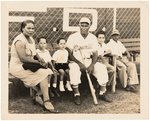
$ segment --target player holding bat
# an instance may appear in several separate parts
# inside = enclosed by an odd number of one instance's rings
[[[69,36],[67,43],[67,46],[71,51],[73,55],[73,57],[75,57],[72,62],[69,63],[69,67],[70,69],[69,73],[70,77],[70,82],[73,88],[74,96],[74,100],[75,104],[79,105],[81,104],[79,88],[78,87],[81,82],[80,78],[82,70],[87,72],[87,75],[89,77],[88,75],[91,74],[95,76],[101,88],[100,87],[99,98],[101,99],[108,102],[112,102],[111,101],[107,96],[106,98],[106,84],[108,81],[108,75],[107,70],[105,65],[97,62],[98,53],[97,52],[97,46],[98,44],[96,36],[90,33],[89,34],[90,25],[91,27],[91,22],[88,18],[84,17],[82,18],[81,18],[79,23],[80,31],[73,34]],[[93,87],[91,87],[90,83],[89,83],[92,95],[94,102],[94,104],[97,104],[97,100],[95,94],[94,96],[95,92]],[[88,77],[88,81],[90,82],[91,81]]]

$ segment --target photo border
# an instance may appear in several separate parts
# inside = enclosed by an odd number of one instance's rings
[[[80,119],[85,119],[85,116],[87,120],[108,119],[148,119],[149,117],[149,78],[148,73],[149,75],[149,68],[148,70],[149,64],[149,36],[148,38],[149,31],[148,27],[149,23],[148,19],[149,15],[148,8],[149,8],[148,3],[148,1],[118,1],[105,1],[107,2],[101,1],[86,1],[85,5],[85,1],[80,2],[80,1],[75,2],[71,1],[71,2],[67,1],[67,2],[62,1],[52,2],[51,1],[47,2],[33,2],[14,2],[3,2],[5,1],[1,2],[1,17],[2,15],[1,21],[2,25],[1,44],[1,66],[2,64],[1,71],[1,115],[2,119],[10,119],[8,120],[15,119],[31,119],[54,119],[75,119],[73,120]],[[119,8],[139,8],[141,9],[140,20],[141,25],[140,26],[141,54],[140,52],[141,64],[140,62],[141,66],[140,72],[141,76],[140,81],[141,79],[140,88],[140,103],[140,113],[138,114],[58,114],[56,117],[56,114],[9,114],[8,111],[8,55],[8,22],[9,18],[8,14],[9,8],[12,5],[29,5],[27,4],[33,5],[37,4],[38,3],[38,5],[43,5],[50,7],[73,7],[71,6],[78,7],[86,7],[111,8],[109,7],[114,8],[114,7]]]

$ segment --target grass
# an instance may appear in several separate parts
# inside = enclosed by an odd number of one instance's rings
[[[51,99],[54,106],[60,111],[65,114],[93,114],[91,113],[98,114],[133,114],[140,113],[140,91],[136,93],[128,92],[124,90],[120,87],[117,88],[116,93],[112,94],[108,89],[108,95],[113,101],[112,103],[108,103],[101,100],[98,100],[98,105],[94,105],[93,102],[92,97],[90,93],[89,89],[86,84],[86,86],[80,86],[81,94],[82,105],[78,106],[74,104],[73,100],[73,96],[72,92],[65,92],[61,93],[61,98],[55,97]],[[27,96],[29,95],[25,95],[23,96],[19,96],[15,98],[10,98],[9,101],[9,113],[14,114],[42,114],[46,113],[41,106],[37,105],[33,105],[31,97]],[[140,86],[137,86],[139,90],[140,90]]]

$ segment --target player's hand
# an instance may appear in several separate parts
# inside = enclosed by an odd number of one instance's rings
[[[94,69],[94,64],[91,64],[87,69],[88,73],[91,74],[93,73]]]
[[[40,63],[45,63],[44,59],[42,58],[40,58],[38,59]]]
[[[57,70],[53,68],[53,72],[55,73],[59,73],[58,72]]]

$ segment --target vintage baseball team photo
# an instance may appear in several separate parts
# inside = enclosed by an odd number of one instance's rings
[[[57,119],[62,113],[67,118],[68,114],[77,114],[82,115],[86,114],[90,116],[90,114],[99,115],[107,114],[116,115],[116,114],[123,115],[135,115],[135,120],[139,116],[143,115],[143,105],[142,100],[146,101],[143,93],[147,92],[142,90],[147,88],[148,81],[147,76],[144,76],[148,71],[143,71],[144,75],[141,71],[147,60],[143,57],[148,46],[145,44],[149,40],[145,40],[147,36],[146,32],[143,40],[143,33],[148,29],[143,27],[144,21],[148,23],[142,16],[147,15],[147,11],[148,7],[147,2],[119,2],[119,4],[115,1],[108,2],[95,1],[67,2],[63,1],[59,2],[54,1],[40,2],[24,2],[15,1],[13,2],[2,2],[2,9],[6,15],[4,23],[6,24],[5,40],[7,45],[7,57],[5,63],[7,63],[7,77],[2,84],[7,85],[5,89],[7,99],[5,107],[7,107],[7,112],[10,118],[3,116],[7,119],[13,119],[13,113],[16,117],[23,114],[30,114],[39,116],[41,120],[43,118],[36,114],[45,114],[47,120],[51,117],[51,115]],[[147,118],[147,111],[145,118]],[[100,117],[96,119],[102,119]]]

